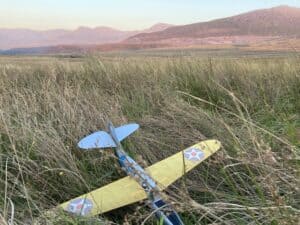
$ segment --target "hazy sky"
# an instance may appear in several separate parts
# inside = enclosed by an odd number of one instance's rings
[[[0,28],[18,28],[45,29],[62,28],[73,29],[79,26],[86,26],[93,27],[105,25],[125,30],[132,29],[142,29],[150,26],[156,23],[161,22],[176,24],[185,24],[204,21],[233,15],[261,8],[267,8],[282,5],[287,5],[300,7],[300,0],[104,0],[7,0],[0,0]]]

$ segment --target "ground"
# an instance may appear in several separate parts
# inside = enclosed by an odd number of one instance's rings
[[[15,224],[31,223],[38,220],[43,224],[141,224],[151,212],[143,202],[119,209],[96,218],[75,218],[60,212],[48,218],[43,212],[69,199],[109,183],[125,175],[118,167],[117,161],[110,151],[81,152],[76,146],[78,140],[91,132],[105,128],[108,118],[116,125],[134,121],[141,125],[140,131],[125,141],[124,146],[131,156],[150,165],[201,140],[212,138],[220,140],[223,146],[221,150],[167,190],[178,211],[186,224],[299,224],[300,209],[299,189],[300,117],[300,60],[298,55],[287,52],[254,52],[203,50],[174,51],[158,50],[101,54],[85,56],[10,56],[0,57],[0,192],[0,223],[7,224],[11,218]],[[145,224],[157,224],[151,217]]]

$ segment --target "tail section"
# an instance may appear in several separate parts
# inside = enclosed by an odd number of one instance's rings
[[[109,124],[109,133],[108,133],[104,131],[99,131],[95,132],[88,136],[80,140],[78,144],[78,147],[84,149],[107,148],[111,148],[116,147],[118,146],[120,142],[133,133],[139,128],[139,124],[128,124],[115,128],[113,126],[110,122]]]
[[[80,140],[78,144],[78,147],[84,149],[105,148],[109,148],[116,147],[117,145],[108,133],[104,131],[97,131],[86,137]]]
[[[115,130],[116,136],[119,142],[120,142],[133,133],[139,128],[139,125],[137,124],[128,124],[121,126],[117,128],[115,128]]]

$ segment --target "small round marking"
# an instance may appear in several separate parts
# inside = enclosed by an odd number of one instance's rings
[[[187,160],[195,162],[202,160],[204,157],[204,152],[200,150],[201,149],[194,147],[192,147],[184,151],[184,156]]]
[[[93,205],[92,201],[86,198],[79,198],[72,200],[68,205],[66,211],[82,216],[84,216],[88,215],[91,211],[93,207]]]

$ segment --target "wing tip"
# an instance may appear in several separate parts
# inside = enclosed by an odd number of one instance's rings
[[[216,139],[208,139],[210,140],[206,140],[202,142],[200,142],[200,146],[201,144],[201,143],[208,147],[212,152],[214,152],[218,151],[221,147],[222,145],[220,141]]]

